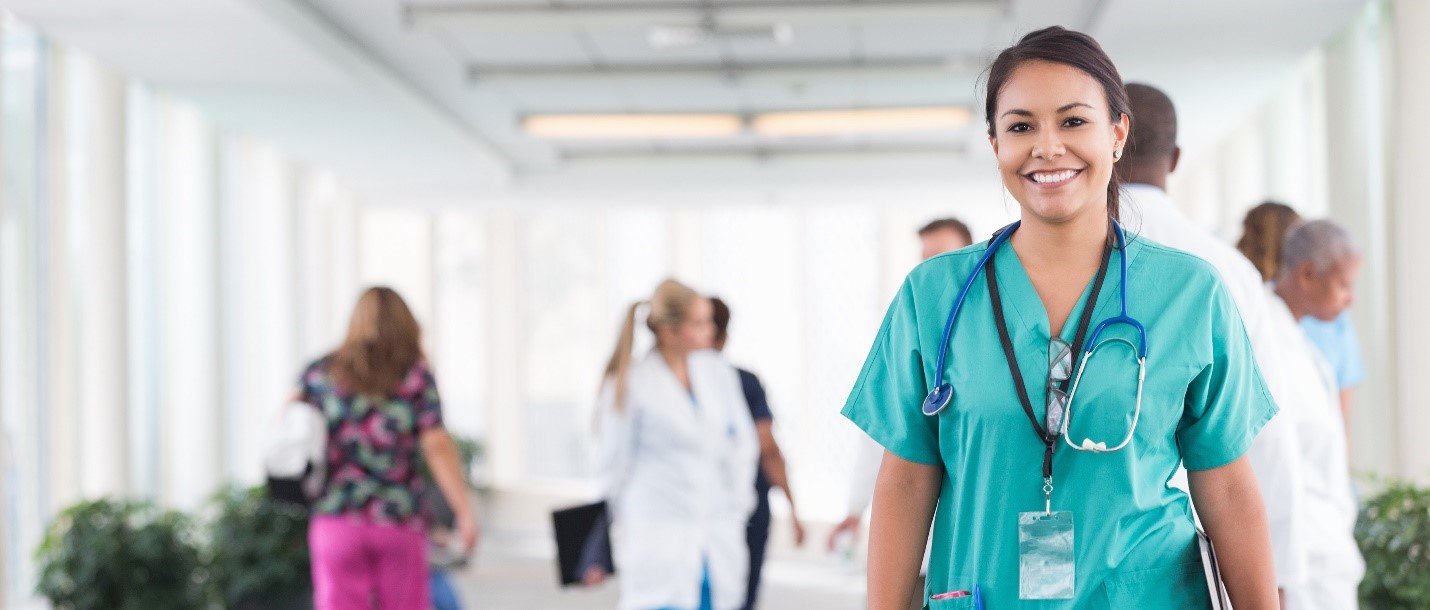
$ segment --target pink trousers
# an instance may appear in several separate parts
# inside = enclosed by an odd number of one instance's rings
[[[309,538],[316,610],[429,610],[429,579],[426,555],[425,537],[422,533],[391,526],[362,523],[335,516],[315,515],[310,523]]]

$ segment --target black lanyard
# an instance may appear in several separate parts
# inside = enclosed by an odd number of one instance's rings
[[[1045,480],[1052,476],[1052,461],[1060,430],[1045,430],[1034,412],[1010,338],[997,285],[994,260],[990,257],[985,272],[994,316],[1002,347],[1021,405],[1035,432],[1045,445],[1043,476]],[[1081,350],[1109,265],[1112,249],[1110,235],[1093,286],[1080,317],[1071,347],[1073,360],[1070,372],[1076,370]],[[1073,375],[1062,381],[1061,390],[1066,394]]]

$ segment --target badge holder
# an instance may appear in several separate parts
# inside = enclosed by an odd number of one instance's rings
[[[1073,514],[1069,511],[1046,511],[1019,512],[1018,524],[1020,572],[1019,571],[1020,599],[1031,600],[1070,599],[1074,598],[1075,570],[1074,533]]]

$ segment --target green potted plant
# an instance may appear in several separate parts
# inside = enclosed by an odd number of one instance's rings
[[[157,608],[196,609],[205,607],[205,569],[192,521],[181,513],[160,510],[149,502],[102,499],[80,503],[67,509],[51,523],[36,554],[40,572],[37,591],[58,610],[149,610]]]
[[[312,589],[309,551],[307,541],[308,515],[305,509],[271,500],[262,486],[248,488],[226,487],[215,496],[217,512],[210,526],[212,586],[228,610],[304,610],[312,608]]]
[[[1369,609],[1430,608],[1430,489],[1420,488],[1405,482],[1392,482],[1375,498],[1365,503],[1356,526],[1355,534],[1366,563],[1366,575],[1359,587],[1363,607]]]

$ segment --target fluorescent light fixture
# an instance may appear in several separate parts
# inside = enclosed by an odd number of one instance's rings
[[[788,23],[778,22],[768,25],[734,26],[719,26],[712,22],[698,25],[655,25],[647,30],[647,41],[652,48],[661,50],[732,41],[770,41],[781,47],[790,46],[794,40],[794,30]]]
[[[965,107],[941,107],[799,111],[773,112],[758,115],[752,122],[753,130],[758,134],[768,136],[818,136],[927,131],[957,129],[971,121],[971,111]]]
[[[522,129],[529,136],[551,139],[597,139],[601,140],[722,138],[737,135],[745,130],[745,122],[739,115],[728,113],[688,113],[684,114],[573,114],[531,115],[522,120]],[[753,132],[759,135],[777,137],[829,136],[950,130],[962,127],[971,120],[971,112],[966,106],[766,112],[756,115],[749,121]]]
[[[575,114],[571,115],[535,115],[524,118],[522,125],[525,133],[534,137],[557,139],[668,139],[724,137],[735,135],[743,130],[743,121],[739,116],[732,114]]]

